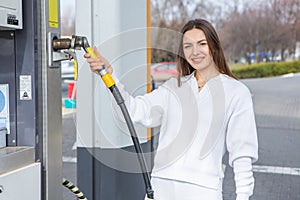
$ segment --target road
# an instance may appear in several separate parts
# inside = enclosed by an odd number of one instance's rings
[[[253,197],[250,199],[257,200],[300,200],[300,108],[300,74],[295,74],[281,77],[242,80],[249,88],[252,93],[258,131],[259,149],[259,160],[254,165],[254,175],[256,183]],[[224,200],[232,200],[235,196],[234,191],[233,174],[231,169],[227,166],[224,183]]]
[[[259,149],[259,160],[254,164],[255,190],[251,200],[300,200],[300,104],[300,74],[295,74],[282,77],[251,79],[242,80],[249,88],[253,96],[254,107],[258,131]],[[75,183],[76,183],[76,150],[73,148],[76,137],[75,126],[75,114],[65,114],[63,118],[63,175]],[[235,189],[232,170],[227,164],[225,173],[225,177],[223,186],[224,200],[235,200]],[[69,192],[64,188],[64,200],[70,200],[77,199]],[[226,155],[225,157],[225,165],[226,163]]]

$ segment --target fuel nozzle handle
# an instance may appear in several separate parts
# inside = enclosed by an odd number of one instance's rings
[[[107,88],[111,89],[112,86],[115,86],[115,83],[111,75],[105,67],[104,64],[101,69],[98,71],[100,72],[98,72],[104,82],[107,87]],[[90,47],[88,43],[85,43],[84,47],[83,47],[86,52],[89,53],[91,58],[97,58],[97,56],[93,50],[92,47]]]
[[[59,38],[53,39],[52,44],[54,50],[71,49],[79,49],[83,48],[87,54],[88,53],[89,53],[91,58],[97,58],[97,56],[90,45],[89,44],[87,38],[83,36],[77,36],[73,35],[71,39],[69,38]],[[99,70],[99,74],[107,87],[110,88],[115,85],[115,83],[113,79],[109,73],[106,69],[105,66],[101,66],[103,67]]]
[[[86,40],[85,46],[84,44],[83,48],[87,54],[88,53],[89,53],[91,58],[97,58],[97,56],[90,45],[89,45],[87,41]]]
[[[97,56],[90,45],[89,44],[87,38],[82,36],[72,36],[71,45],[70,43],[70,48],[76,49],[79,48],[83,48],[87,54],[88,53],[89,53],[91,58],[97,58]],[[115,83],[113,79],[109,73],[106,69],[105,66],[102,66],[101,70],[100,68],[99,74],[107,87],[110,89],[111,89],[111,87],[115,85]]]

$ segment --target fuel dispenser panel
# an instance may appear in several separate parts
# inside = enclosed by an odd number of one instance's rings
[[[23,25],[22,14],[22,0],[1,0],[0,3],[0,29],[22,29]]]
[[[15,51],[15,31],[5,31],[1,30],[0,33],[0,147],[7,146],[15,146],[16,144],[16,94],[16,83],[17,85],[16,76]]]

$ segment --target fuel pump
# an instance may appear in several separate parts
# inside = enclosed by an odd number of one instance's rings
[[[111,92],[120,108],[124,117],[132,139],[137,155],[138,159],[141,169],[144,181],[146,187],[146,191],[147,199],[154,199],[154,192],[151,185],[150,180],[150,175],[147,169],[146,164],[145,158],[144,158],[142,149],[139,142],[134,126],[127,109],[123,98],[119,91],[119,90],[115,83],[113,79],[104,66],[102,66],[102,69],[98,72],[106,86]],[[91,46],[90,46],[86,37],[78,36],[72,36],[72,39],[66,38],[54,38],[52,42],[52,46],[54,51],[62,50],[79,49],[83,48],[85,52],[89,53],[92,58],[96,58],[98,56],[94,52]]]
[[[8,1],[0,1],[0,199],[11,200],[24,199],[41,200],[41,163],[38,157],[37,142],[36,138],[40,135],[36,127],[38,127],[36,119],[38,118],[37,106],[38,102],[35,98],[37,90],[35,86],[37,74],[35,66],[34,40],[29,37],[35,29],[33,27],[34,15],[27,15],[27,12],[34,13],[33,8],[29,6],[31,1],[14,0]]]

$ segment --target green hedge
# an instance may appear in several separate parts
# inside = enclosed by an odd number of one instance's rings
[[[285,74],[292,73],[300,72],[300,61],[298,60],[299,61],[287,62],[281,62],[277,63],[273,62],[269,63],[265,63],[249,65],[244,67],[231,69],[233,70],[232,71],[236,77],[240,79],[247,78],[254,78],[265,77],[276,76]]]

